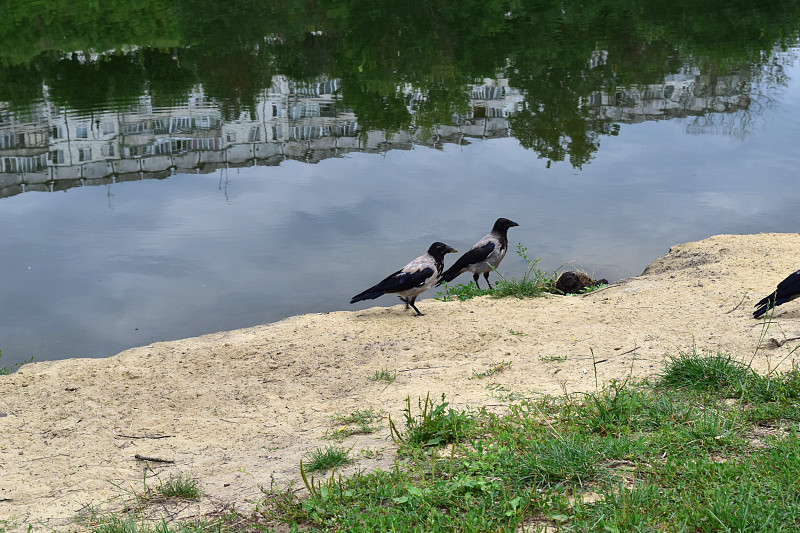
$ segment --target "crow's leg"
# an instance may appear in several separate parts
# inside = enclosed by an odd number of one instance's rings
[[[490,282],[489,281],[489,273],[488,271],[484,273],[484,278],[485,278],[487,283],[490,290],[492,289],[492,286]]]
[[[478,281],[479,281],[479,273],[474,273],[473,278],[477,288],[480,289]]]
[[[408,304],[409,305],[416,311],[417,315],[414,316],[424,316],[424,314],[419,311],[415,305],[415,301],[416,297],[413,297],[409,299]]]
[[[415,316],[424,316],[424,314],[419,311],[415,305],[416,296],[410,298],[404,297],[399,297],[405,304],[405,309],[409,309],[409,307],[413,308],[414,310],[418,314]]]

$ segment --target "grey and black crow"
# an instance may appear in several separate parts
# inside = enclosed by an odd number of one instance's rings
[[[799,297],[800,297],[800,270],[791,274],[778,284],[776,290],[771,294],[765,297],[755,304],[756,310],[753,314],[754,318],[758,318],[770,309]]]
[[[415,305],[415,301],[418,296],[433,286],[444,269],[444,256],[449,253],[454,253],[458,251],[442,242],[434,242],[429,248],[427,253],[415,259],[400,270],[392,274],[377,284],[353,297],[350,304],[367,299],[374,299],[387,293],[396,293],[405,303],[407,308],[412,307],[419,317],[423,315]]]
[[[461,274],[467,271],[473,272],[473,278],[477,287],[479,276],[482,273],[490,289],[489,274],[491,270],[496,269],[506,254],[508,247],[507,232],[509,228],[518,226],[518,224],[506,218],[498,218],[495,223],[491,232],[480,240],[467,252],[458,259],[442,276],[437,285],[451,281]]]

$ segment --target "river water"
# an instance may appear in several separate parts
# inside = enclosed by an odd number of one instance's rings
[[[646,61],[623,56],[619,44],[586,32],[577,42],[598,41],[583,52],[559,51],[548,73],[536,72],[513,45],[506,42],[505,63],[490,76],[477,60],[452,60],[463,76],[441,75],[441,57],[384,71],[371,59],[374,47],[346,66],[348,42],[326,39],[324,50],[272,49],[266,60],[258,46],[237,65],[239,78],[225,71],[233,60],[186,45],[120,48],[102,54],[61,50],[5,58],[0,84],[0,188],[0,248],[2,255],[0,366],[12,367],[22,361],[107,356],[132,346],[266,323],[296,314],[400,304],[392,295],[350,306],[350,297],[397,269],[439,240],[464,251],[489,231],[496,217],[508,217],[521,224],[508,233],[513,247],[520,243],[545,271],[574,267],[611,280],[636,275],[672,245],[723,233],[797,232],[800,158],[800,68],[797,48],[762,45],[760,59],[748,62],[674,54]],[[328,67],[297,74],[297,57],[313,57],[329,54]],[[499,269],[504,276],[521,276],[527,263],[511,251]],[[197,77],[207,62],[221,71],[215,79],[182,78],[187,70]],[[306,28],[292,34],[312,39],[329,34]],[[359,78],[372,67],[380,76]],[[176,71],[159,77],[158,66]],[[130,79],[144,80],[128,92]],[[414,80],[414,69],[429,68]]]

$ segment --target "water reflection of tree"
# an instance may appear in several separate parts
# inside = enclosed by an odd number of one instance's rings
[[[582,102],[593,90],[604,85],[604,73],[600,70],[580,70],[556,67],[543,69],[538,76],[511,75],[510,83],[524,92],[526,96],[523,109],[510,117],[509,121],[513,134],[524,147],[532,149],[549,162],[569,160],[574,167],[580,168],[590,160],[599,147],[600,135],[616,135],[620,127],[606,119],[602,119],[592,115]],[[515,67],[514,72],[528,72],[525,68]]]
[[[129,106],[137,103],[145,88],[148,74],[138,60],[136,55],[126,54],[111,54],[104,56],[98,61],[88,61],[74,53],[71,58],[60,58],[51,56],[46,60],[39,62],[39,66],[45,74],[51,97],[56,104],[65,108],[74,110],[82,114],[89,114],[100,109],[122,110]]]
[[[548,159],[548,167],[551,161],[562,161],[568,158],[573,167],[579,168],[588,163],[599,146],[599,136],[604,135],[617,135],[620,126],[607,120],[591,119],[585,112],[562,114],[555,112],[540,112],[557,110],[557,106],[540,107],[538,112],[530,107],[529,101],[523,110],[515,114],[509,119],[514,136],[518,139],[523,147],[533,149],[542,158]]]
[[[0,87],[1,89],[0,98],[9,104],[13,110],[24,112],[32,106],[43,97],[43,90],[41,74],[31,65],[15,65],[2,68],[0,68]]]
[[[0,22],[0,48],[0,99],[21,107],[40,97],[43,82],[57,103],[80,110],[125,105],[146,91],[158,106],[183,102],[197,83],[220,105],[226,118],[254,112],[256,102],[276,73],[301,82],[325,78],[339,78],[342,104],[357,114],[361,127],[390,133],[411,128],[424,134],[457,114],[468,117],[469,85],[482,78],[503,76],[524,95],[523,108],[510,117],[511,130],[521,143],[551,161],[569,160],[577,168],[587,163],[598,149],[602,136],[615,135],[620,127],[585,108],[591,94],[613,94],[621,87],[663,83],[665,76],[690,68],[709,76],[725,77],[750,64],[748,75],[768,87],[784,83],[784,73],[773,62],[777,52],[796,42],[800,25],[800,9],[778,3],[676,0],[666,9],[662,2],[646,0],[632,4],[626,0],[517,0],[448,2],[367,0],[301,0],[289,1],[140,0],[133,5],[110,1],[70,10],[71,0],[55,0],[44,3],[19,3]],[[727,116],[708,114],[690,124],[693,130],[745,135],[759,109],[738,110],[734,127]],[[59,43],[70,51],[134,49],[128,53],[104,53],[94,62],[63,59],[54,51]]]

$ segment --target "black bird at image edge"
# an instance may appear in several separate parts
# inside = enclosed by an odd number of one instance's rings
[[[454,253],[458,251],[442,242],[434,242],[425,254],[413,260],[401,269],[387,277],[380,282],[353,297],[350,302],[352,304],[364,300],[377,298],[388,293],[397,294],[406,305],[406,309],[412,307],[419,317],[423,315],[415,305],[415,301],[418,296],[433,286],[438,279],[444,268],[444,256],[449,253]]]
[[[754,307],[757,307],[753,314],[753,318],[758,318],[764,314],[770,309],[800,297],[800,270],[798,270],[788,276],[778,284],[776,290],[769,295],[761,299]]]
[[[507,232],[509,228],[520,225],[506,218],[498,218],[495,223],[490,233],[477,242],[473,247],[458,259],[442,276],[437,285],[451,281],[466,271],[472,272],[476,286],[480,288],[478,284],[479,275],[483,274],[490,289],[492,288],[489,278],[489,273],[498,267],[507,252],[508,246]]]

